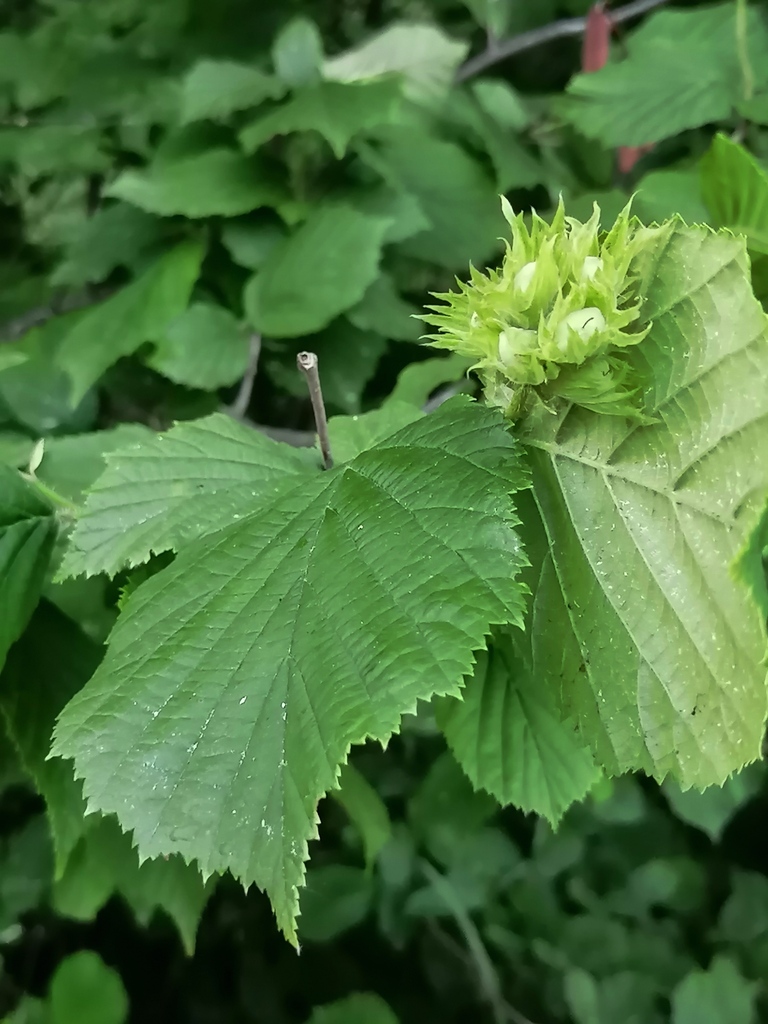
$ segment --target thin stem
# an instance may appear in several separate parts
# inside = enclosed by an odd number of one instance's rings
[[[549,24],[501,41],[497,40],[482,52],[464,63],[456,72],[456,82],[464,82],[507,58],[555,39],[584,33],[587,22],[586,16],[557,20]],[[634,0],[624,6],[610,12],[612,23],[617,24],[643,14],[664,4],[668,0]]]
[[[321,452],[325,469],[329,469],[333,466],[326,413],[319,376],[317,354],[310,352],[299,352],[296,358],[298,368],[305,376],[312,405]]]
[[[466,944],[467,948],[475,967],[483,996],[493,1015],[495,1024],[504,1024],[509,1017],[496,970],[474,923],[461,902],[457,897],[451,884],[426,859],[420,862],[421,871],[431,884],[453,916]]]
[[[742,76],[743,98],[746,102],[754,96],[754,74],[751,63],[748,44],[748,16],[746,0],[736,0],[736,37],[737,53]]]
[[[257,333],[253,333],[250,338],[250,344],[248,362],[237,394],[230,408],[231,415],[237,419],[243,419],[247,413],[257,373],[261,347],[261,336]]]
[[[59,494],[40,480],[34,474],[26,473],[20,470],[20,475],[53,505],[71,514],[78,514],[79,508],[75,503]]]
[[[422,412],[429,413],[435,411],[440,405],[454,397],[463,391],[467,382],[466,379],[443,386],[422,405]]]

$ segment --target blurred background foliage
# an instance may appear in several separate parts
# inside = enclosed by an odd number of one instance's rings
[[[606,225],[634,192],[636,213],[647,222],[676,215],[746,234],[758,297],[768,295],[768,21],[762,5],[636,2],[617,10],[608,60],[605,12],[579,0],[0,0],[0,457],[75,501],[100,472],[104,451],[219,408],[294,444],[312,444],[310,408],[294,360],[301,348],[318,352],[329,411],[352,414],[373,409],[392,393],[425,402],[462,383],[463,364],[423,349],[414,313],[469,266],[494,262],[501,249],[500,192],[518,209],[551,210],[561,193],[571,214],[585,218],[599,201]],[[768,794],[763,764],[753,766],[720,789],[694,795],[636,777],[604,781],[557,830],[474,792],[435,731],[430,711],[407,721],[388,747],[357,750],[337,798],[325,800],[302,905],[300,956],[279,937],[265,899],[226,878],[205,883],[185,864],[139,864],[128,838],[103,818],[84,831],[45,808],[47,746],[55,714],[91,673],[117,610],[121,587],[99,578],[46,585],[45,598],[5,664],[0,689],[0,1016],[13,1022],[345,1024],[503,1024],[749,1024],[768,1019]]]

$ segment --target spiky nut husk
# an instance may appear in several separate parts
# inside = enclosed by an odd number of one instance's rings
[[[438,330],[430,336],[430,345],[454,351],[473,359],[488,400],[514,419],[521,414],[532,389],[546,399],[558,396],[605,414],[641,416],[633,404],[628,365],[618,356],[619,350],[640,343],[650,327],[637,325],[642,308],[636,290],[638,257],[662,242],[666,227],[645,227],[631,216],[629,203],[607,233],[600,233],[598,204],[586,224],[565,215],[562,198],[550,224],[534,213],[529,230],[521,214],[515,214],[507,200],[502,197],[502,208],[512,232],[500,268],[482,272],[471,266],[468,282],[458,282],[459,291],[434,295],[444,304],[432,306],[422,319]]]

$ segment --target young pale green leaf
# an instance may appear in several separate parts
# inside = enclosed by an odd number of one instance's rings
[[[315,1008],[307,1024],[398,1024],[398,1020],[391,1009],[378,995],[370,993],[356,993],[338,1001]]]
[[[755,1024],[755,1003],[759,986],[745,978],[734,963],[726,957],[717,956],[707,971],[695,969],[679,983],[672,995],[672,1024],[719,1024],[726,1021],[730,1024]]]
[[[652,14],[628,40],[628,58],[608,65],[596,73],[580,74],[573,79],[562,107],[565,116],[580,132],[607,145],[638,146],[668,138],[679,132],[728,118],[742,94],[743,82],[736,28],[737,4],[723,3],[694,10],[668,10]],[[748,10],[748,44],[753,67],[763,72],[768,33],[759,9],[751,5]]]
[[[155,433],[147,427],[136,423],[124,423],[112,428],[89,433],[47,437],[42,444],[40,451],[40,461],[35,471],[36,478],[51,488],[60,496],[73,502],[81,503],[85,494],[104,470],[106,454],[114,451],[154,439]]]
[[[147,360],[148,365],[175,382],[189,387],[210,390],[233,384],[242,377],[248,364],[250,344],[248,336],[234,315],[222,306],[200,302],[194,303],[169,325],[164,335],[158,339],[155,351]]]
[[[457,353],[451,353],[445,357],[437,357],[409,364],[398,376],[397,382],[385,404],[393,402],[406,402],[421,408],[440,385],[460,382],[470,368],[472,360]]]
[[[366,865],[370,867],[374,864],[379,853],[392,836],[392,827],[386,805],[373,787],[362,774],[352,765],[348,763],[342,767],[339,777],[339,789],[332,791],[332,796],[343,807],[352,823],[360,834],[364,849]]]
[[[510,635],[499,635],[488,653],[479,655],[477,664],[460,698],[445,698],[436,706],[437,719],[456,758],[475,786],[489,792],[503,805],[512,804],[527,812],[539,814],[555,825],[572,803],[583,798],[601,776],[592,758],[574,733],[573,725],[562,721],[551,693],[542,687],[522,657],[515,639]]]
[[[107,455],[107,468],[91,490],[62,565],[62,576],[105,572],[111,576],[122,568],[139,565],[155,553],[178,549],[182,544],[220,528],[223,523],[245,516],[286,479],[299,474],[311,477],[318,469],[317,455],[277,442],[219,412],[201,420],[179,424],[167,432]]]
[[[748,249],[758,253],[768,255],[768,173],[744,147],[732,141],[726,135],[718,134],[700,163],[701,183],[703,198],[714,219],[717,226],[725,227],[746,237]]]
[[[374,331],[389,339],[404,341],[417,341],[423,334],[422,323],[415,317],[419,310],[401,297],[391,277],[386,274],[381,274],[374,281],[358,304],[346,314],[350,321],[360,329]]]
[[[389,400],[385,405],[378,409],[362,414],[350,416],[337,416],[329,418],[328,429],[331,449],[335,463],[339,465],[350,461],[358,455],[399,430],[422,417],[422,411],[407,403]]]
[[[104,664],[58,718],[54,755],[74,758],[90,808],[117,814],[122,826],[133,831],[142,857],[175,852],[197,860],[205,873],[229,869],[246,884],[254,882],[269,893],[280,927],[295,942],[298,887],[302,884],[308,842],[316,833],[317,800],[333,787],[351,745],[368,737],[384,741],[419,700],[457,692],[492,624],[520,621],[524,598],[517,576],[524,559],[515,533],[516,517],[509,492],[526,483],[515,444],[495,412],[463,399],[455,399],[334,471],[287,481],[240,520],[195,542],[129,597],[110,642]]]
[[[206,119],[223,120],[235,112],[254,107],[269,99],[279,99],[284,93],[284,85],[274,77],[252,66],[227,60],[202,59],[191,68],[182,82],[181,94],[182,124]]]
[[[318,208],[285,243],[273,250],[260,271],[251,278],[244,291],[244,304],[247,318],[255,329],[269,337],[295,337],[321,330],[337,316],[359,301],[376,278],[388,221],[384,218],[365,215],[345,205],[326,205]]]
[[[47,602],[41,602],[23,636],[10,650],[0,681],[0,710],[5,720],[8,734],[18,751],[21,762],[45,800],[54,843],[57,877],[61,873],[86,827],[82,784],[74,778],[71,764],[57,759],[47,760],[55,719],[65,705],[93,674],[102,656],[101,648],[88,639],[72,621]]]
[[[297,88],[320,81],[324,52],[322,38],[315,22],[308,18],[299,16],[292,19],[277,36],[272,48],[272,57],[275,71],[281,81],[291,88]]]
[[[451,269],[465,268],[468,260],[479,264],[487,261],[500,246],[499,239],[503,232],[503,220],[500,211],[496,186],[482,165],[457,144],[439,139],[415,128],[398,126],[377,130],[378,148],[369,147],[361,154],[391,185],[416,197],[432,228],[407,239],[402,247],[406,253]]]
[[[151,213],[166,216],[180,215],[190,218],[201,218],[213,216],[237,216],[261,207],[278,205],[285,197],[283,190],[258,162],[234,150],[219,148],[177,160],[158,162],[142,171],[126,170],[111,184],[104,194],[123,200]]]
[[[204,882],[196,866],[185,863],[179,856],[146,860],[141,863],[129,836],[122,832],[114,818],[95,815],[86,819],[87,830],[75,848],[61,876],[57,879],[53,893],[53,904],[58,914],[81,921],[92,921],[107,901],[118,892],[128,902],[140,924],[147,926],[156,910],[162,909],[176,924],[188,956],[194,953],[197,928],[213,884]]]
[[[97,954],[89,950],[82,950],[66,958],[60,963],[51,980],[48,1001],[48,1018],[51,1024],[123,1024],[128,1015],[128,999],[120,975],[112,968],[107,966]]]
[[[749,589],[729,568],[761,511],[768,488],[768,447],[764,442],[768,403],[768,336],[765,313],[752,295],[744,241],[676,223],[670,226],[669,239],[642,273],[643,316],[653,324],[648,335],[630,354],[640,379],[645,379],[644,410],[656,422],[632,426],[619,417],[599,416],[563,405],[556,415],[544,410],[530,418],[522,438],[529,448],[536,502],[546,538],[535,533],[536,512],[523,517],[531,533],[527,549],[535,568],[530,583],[534,596],[530,625],[534,676],[577,721],[583,737],[610,773],[639,768],[661,778],[671,773],[685,787],[718,784],[743,765],[759,757],[766,711],[765,628]]]
[[[104,372],[120,358],[133,353],[144,343],[161,337],[170,325],[186,308],[204,256],[204,247],[200,242],[190,241],[181,244],[157,260],[138,278],[105,301],[93,307],[78,319],[62,340],[55,357],[56,365],[67,372],[71,380],[72,401],[78,403]]]
[[[5,465],[0,465],[0,609],[0,668],[12,644],[21,636],[37,603],[47,572],[57,533],[56,523],[52,508],[31,485],[27,484],[16,470]]]
[[[433,103],[440,100],[451,86],[455,72],[468,50],[467,43],[451,38],[433,24],[392,24],[373,37],[348,51],[326,61],[323,71],[326,79],[344,82],[362,81],[393,72],[403,75],[405,96],[418,103]]]
[[[388,78],[368,82],[352,83],[322,82],[296,92],[290,100],[249,124],[239,134],[240,141],[246,152],[254,152],[265,142],[277,135],[285,135],[300,131],[316,131],[328,142],[337,159],[342,159],[352,138],[367,129],[394,121],[398,110],[401,96],[400,84],[394,79]]]

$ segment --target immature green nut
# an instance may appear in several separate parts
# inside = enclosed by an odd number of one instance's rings
[[[522,292],[526,292],[532,283],[536,268],[536,261],[532,261],[525,264],[517,273],[514,280],[514,285],[517,290]]]
[[[450,349],[471,358],[485,388],[486,400],[501,407],[512,418],[522,414],[532,388],[546,401],[558,396],[601,412],[633,416],[630,367],[617,350],[640,343],[649,329],[629,330],[641,315],[636,288],[644,254],[651,252],[669,228],[645,228],[631,217],[627,206],[608,233],[600,233],[598,205],[586,224],[566,216],[561,199],[550,225],[533,213],[530,229],[504,198],[501,203],[512,234],[500,267],[482,273],[471,267],[469,282],[458,282],[459,291],[434,296],[443,301],[422,318],[438,330],[429,337],[433,346]]]
[[[593,256],[586,256],[582,266],[581,275],[582,279],[590,281],[594,278],[596,273],[603,267],[603,262],[602,258]]]
[[[600,332],[604,331],[607,321],[598,307],[587,307],[580,310],[576,310],[568,314],[556,329],[555,340],[558,348],[565,357],[572,346],[571,337],[571,332],[575,332],[582,341],[587,341]]]

